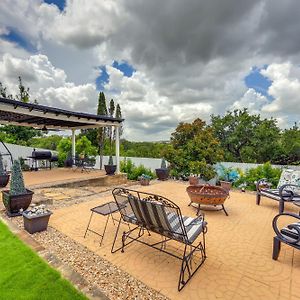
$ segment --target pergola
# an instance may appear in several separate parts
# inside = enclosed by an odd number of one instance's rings
[[[116,157],[117,173],[120,173],[119,136],[119,129],[124,119],[107,116],[76,112],[61,109],[32,103],[24,103],[19,101],[0,97],[0,124],[7,125],[14,125],[30,127],[45,130],[71,130],[72,134],[72,157],[75,158],[76,151],[75,144],[75,130],[80,129],[86,129],[104,127],[115,127],[116,143]]]

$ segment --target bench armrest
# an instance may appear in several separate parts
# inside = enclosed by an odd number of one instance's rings
[[[296,214],[290,213],[282,213],[275,216],[272,223],[273,229],[277,236],[282,240],[287,243],[292,244],[296,244],[300,242],[300,227],[293,224],[291,224],[287,226],[289,229],[293,229],[297,231],[298,235],[298,239],[294,241],[290,241],[292,240],[286,238],[280,231],[277,225],[278,219],[282,216],[289,216],[297,219],[300,220],[300,216]]]
[[[279,189],[279,195],[282,200],[289,201],[293,201],[294,196],[299,195],[292,190],[287,188],[290,187],[295,187],[300,189],[300,187],[298,185],[292,184],[283,184]]]
[[[261,190],[261,185],[264,185],[268,187],[269,189],[272,185],[272,184],[268,182],[266,178],[261,178],[263,179],[259,179],[256,184],[256,190],[259,191]]]

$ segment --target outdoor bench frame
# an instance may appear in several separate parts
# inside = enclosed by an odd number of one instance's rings
[[[119,209],[121,215],[119,219],[136,226],[134,228],[123,232],[122,237],[122,246],[116,249],[115,246],[120,227],[120,222],[119,222],[111,250],[112,254],[118,251],[124,252],[125,247],[135,241],[151,247],[181,260],[181,265],[178,284],[178,291],[182,290],[189,280],[190,280],[206,259],[205,242],[205,235],[207,229],[203,214],[195,218],[182,216],[180,208],[174,203],[165,197],[153,194],[122,188],[115,188],[112,192]],[[184,249],[182,257],[166,250],[166,243],[172,240],[184,244]],[[150,231],[161,235],[163,241],[152,243],[139,239],[144,235],[145,231],[151,236]],[[202,240],[196,243],[193,242],[202,234]]]

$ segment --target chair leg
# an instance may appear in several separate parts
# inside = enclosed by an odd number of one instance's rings
[[[197,210],[196,215],[199,215],[201,207],[201,205],[199,203],[198,206]]]
[[[259,192],[257,192],[256,197],[256,204],[259,205],[260,205],[261,198],[261,194],[260,196]]]
[[[273,240],[273,257],[272,255],[273,260],[277,260],[280,252],[281,246],[281,241],[277,238],[279,237],[274,237]]]
[[[119,220],[117,229],[115,235],[113,243],[111,250],[111,253],[113,253],[119,250],[120,249],[114,250],[115,243],[118,235],[118,234],[121,222],[121,218],[120,216],[120,220]]]
[[[284,211],[284,200],[279,200],[279,214],[282,214]]]

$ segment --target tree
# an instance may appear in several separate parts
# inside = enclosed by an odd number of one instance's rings
[[[207,126],[205,122],[200,119],[196,119],[191,123],[181,123],[177,126],[176,131],[171,134],[171,143],[164,152],[165,157],[171,165],[172,173],[175,177],[188,177],[191,173],[196,174],[201,174],[204,179],[211,179],[215,174],[214,170],[212,165],[217,162],[223,159],[223,153],[219,142],[215,136],[211,127]]]
[[[30,127],[26,127],[13,125],[5,125],[0,128],[0,132],[5,133],[1,137],[3,141],[13,143],[15,144],[28,145],[30,139],[38,136],[42,136],[41,131],[35,129]],[[19,94],[15,96],[19,101],[26,102],[26,103],[30,101],[29,88],[27,88],[22,84],[22,80],[19,75]],[[12,96],[7,94],[7,88],[3,86],[0,81],[0,92],[2,97],[12,99]]]
[[[268,119],[261,120],[260,115],[250,115],[246,108],[243,110],[236,110],[233,112],[228,112],[223,116],[218,115],[216,116],[212,115],[211,118],[212,127],[216,136],[219,140],[224,151],[225,161],[247,162],[265,162],[274,159],[279,148],[280,130],[277,125],[276,120],[272,119],[268,120]]]
[[[110,155],[112,155],[113,149],[113,143],[114,135],[114,131],[112,126],[111,126],[109,127],[108,128],[108,135],[110,150]],[[115,108],[114,100],[112,98],[110,101],[108,112],[109,110],[109,116],[113,117],[114,116]]]
[[[22,81],[21,76],[18,77],[19,85],[19,93],[20,94],[16,95],[16,98],[20,101],[26,103],[30,102],[30,96],[29,91],[30,93],[30,89],[28,86],[27,88],[23,85]]]
[[[98,148],[98,152],[100,156],[100,169],[102,169],[103,161],[103,152],[104,148],[105,138],[107,134],[107,128],[105,127],[100,127],[98,130],[97,134]],[[97,114],[100,115],[107,116],[107,108],[105,96],[103,91],[99,93],[98,103]]]

